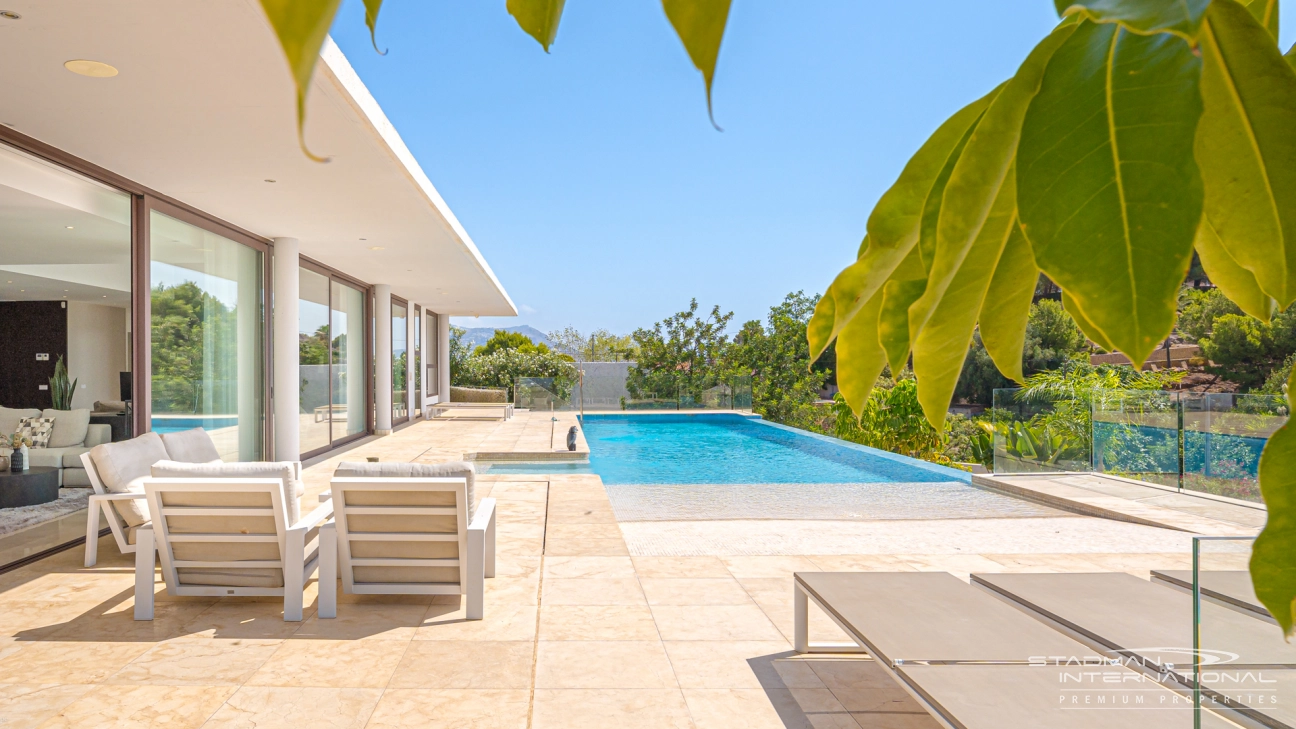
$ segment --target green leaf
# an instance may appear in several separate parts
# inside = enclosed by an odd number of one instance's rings
[[[1018,383],[1024,383],[1023,360],[1026,327],[1039,273],[1029,244],[1018,225],[1014,224],[997,264],[979,315],[979,328],[983,345],[1001,373]]]
[[[1058,28],[1034,48],[1012,79],[1004,84],[972,131],[941,192],[938,220],[933,235],[928,233],[928,216],[924,216],[920,247],[927,256],[925,241],[932,238],[933,260],[943,261],[944,265],[931,267],[925,294],[910,308],[909,323],[911,338],[917,337],[940,301],[964,257],[981,234],[1003,189],[1016,182],[1008,176],[1017,152],[1023,120],[1030,101],[1037,92],[1047,64],[1054,51],[1075,31],[1074,24]],[[1005,228],[1010,221],[998,221],[998,227]]]
[[[1279,0],[1246,0],[1242,3],[1261,26],[1265,27],[1276,42],[1279,37]]]
[[[1205,190],[1205,211],[1221,242],[1238,264],[1251,271],[1262,289],[1284,309],[1296,299],[1296,133],[1296,72],[1281,58],[1267,31],[1243,8],[1231,0],[1215,0],[1199,41],[1203,62],[1201,89],[1204,107],[1196,142],[1196,157],[1201,168]]]
[[[937,431],[941,431],[963,366],[981,308],[998,262],[1011,232],[1015,228],[1016,192],[1012,177],[1004,175],[1007,180],[972,245],[962,256],[946,247],[943,258],[939,253],[933,268],[933,278],[941,270],[953,267],[954,273],[926,323],[913,339],[913,367],[918,383],[918,398],[927,419]]]
[[[322,46],[338,10],[341,0],[260,0],[263,9],[279,41],[286,58],[296,86],[297,120],[299,143],[304,153],[315,162],[324,162],[328,160],[310,153],[304,140],[305,99]]]
[[[883,285],[918,242],[922,214],[928,195],[936,178],[944,168],[955,148],[960,147],[967,132],[978,120],[993,97],[989,94],[965,107],[944,122],[909,161],[895,183],[881,198],[870,215],[868,229],[857,261],[840,273],[826,292],[824,298],[833,298],[833,305],[819,307],[807,328],[812,359],[817,359],[857,312]]]
[[[1073,318],[1087,337],[1108,352],[1116,351],[1117,347],[1106,337],[1105,333],[1098,329],[1081,309],[1077,301],[1065,291],[1063,291],[1061,301],[1064,308]],[[1146,361],[1146,356],[1141,362]]]
[[[1291,636],[1296,622],[1296,424],[1290,419],[1270,437],[1262,453],[1259,465],[1259,485],[1268,513],[1265,527],[1254,543],[1250,569],[1256,595],[1278,622],[1285,636]],[[1296,390],[1296,369],[1287,383],[1289,407]]]
[[[539,42],[547,53],[555,40],[564,5],[565,0],[507,0],[506,7],[509,13],[526,33]]]
[[[1138,36],[1113,25],[1084,22],[1050,59],[1040,90],[1027,111],[1016,165],[1020,221],[1040,268],[1063,289],[1088,316],[1092,329],[1135,361],[1143,362],[1171,331],[1175,319],[1178,290],[1189,268],[1194,237],[1202,214],[1202,183],[1192,149],[1202,103],[1199,90],[1200,61],[1183,40],[1173,35]]]
[[[1204,217],[1198,232],[1195,244],[1202,266],[1209,278],[1223,293],[1246,313],[1262,321],[1269,322],[1276,302],[1262,290],[1253,274],[1238,263],[1223,245],[1210,221]]]
[[[896,270],[882,289],[884,295],[878,322],[877,333],[893,374],[897,374],[906,366],[910,349],[909,308],[922,295],[926,285],[926,273],[923,267],[919,250],[915,248]]]
[[[1294,69],[1296,69],[1296,44],[1293,44],[1292,48],[1286,53],[1284,57],[1288,64]]]
[[[1119,23],[1130,31],[1144,35],[1171,33],[1190,40],[1195,39],[1212,0],[1053,0],[1060,15],[1078,14],[1096,23]]]
[[[886,364],[886,355],[880,345],[877,334],[879,315],[884,294],[879,290],[856,314],[838,336],[837,345],[837,382],[841,392],[858,418],[878,378]]]
[[[712,85],[719,52],[727,23],[731,0],[662,0],[663,9],[695,66],[704,76],[708,111],[711,121],[715,125],[712,103]]]
[[[382,55],[386,55],[386,51],[380,51],[377,46],[376,41],[376,26],[380,10],[383,0],[364,0],[365,14],[365,20],[371,34],[371,41],[375,50]]]

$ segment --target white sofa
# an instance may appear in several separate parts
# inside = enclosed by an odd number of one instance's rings
[[[92,567],[96,562],[100,516],[105,518],[119,548],[124,553],[136,552],[138,530],[151,521],[145,494],[145,483],[152,478],[186,478],[221,479],[276,478],[284,487],[288,524],[296,523],[300,513],[300,497],[304,491],[300,462],[269,462],[223,463],[206,430],[196,429],[159,435],[151,432],[126,441],[99,445],[80,456],[96,494],[90,498],[85,564]]]
[[[45,467],[54,467],[59,469],[60,486],[88,488],[92,485],[82,463],[80,456],[95,446],[109,442],[111,438],[110,425],[89,424],[90,409],[77,409],[65,411],[49,409],[16,409],[0,407],[0,442],[9,443],[8,438],[14,434],[22,418],[37,417],[53,418],[53,429],[48,447],[29,449],[30,466]],[[0,448],[0,455],[8,456],[12,450],[6,446]]]

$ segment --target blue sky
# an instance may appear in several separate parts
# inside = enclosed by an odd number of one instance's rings
[[[713,89],[717,133],[708,122],[703,85],[656,1],[569,0],[550,55],[517,27],[501,0],[462,2],[388,0],[377,29],[381,57],[371,47],[360,0],[346,0],[332,34],[475,241],[522,312],[516,319],[455,320],[460,325],[530,325],[547,332],[565,325],[627,333],[685,308],[691,298],[735,312],[735,323],[762,317],[790,291],[820,292],[855,255],[871,208],[924,139],[950,114],[1006,79],[1057,20],[1050,0],[896,3],[832,0],[801,2],[734,0]],[[1296,21],[1289,3],[1284,14],[1283,48],[1292,45]]]

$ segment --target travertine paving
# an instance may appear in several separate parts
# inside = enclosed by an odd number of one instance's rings
[[[171,727],[471,727],[475,728],[688,727],[907,729],[937,725],[867,657],[798,657],[791,649],[793,613],[791,573],[800,570],[1075,571],[1127,570],[1145,577],[1148,568],[1185,568],[1189,559],[1175,540],[1154,551],[1147,540],[1128,550],[1118,534],[1109,534],[1100,551],[1073,553],[980,552],[958,549],[957,539],[900,538],[914,523],[892,523],[897,549],[879,547],[860,554],[759,554],[750,539],[732,552],[723,539],[712,542],[710,555],[634,556],[616,519],[598,477],[514,475],[479,479],[478,496],[498,499],[499,559],[497,577],[487,581],[485,620],[468,622],[458,597],[341,597],[337,620],[320,620],[313,614],[317,584],[309,583],[305,621],[285,624],[277,599],[168,598],[160,581],[155,621],[132,621],[133,564],[105,537],[96,568],[84,569],[80,550],[65,552],[0,576],[0,727],[166,726]],[[535,432],[499,433],[499,422],[418,423],[308,469],[308,501],[325,488],[335,462],[373,457],[437,462],[513,438],[513,449],[541,439]],[[813,640],[842,640],[826,617],[812,616]],[[1101,528],[1106,522],[1078,517],[1041,520],[1060,525],[1074,521]]]

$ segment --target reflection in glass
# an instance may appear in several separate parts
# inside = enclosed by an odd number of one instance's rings
[[[330,358],[329,305],[330,283],[327,276],[302,268],[299,271],[299,346],[300,384],[299,394],[300,410],[300,452],[308,453],[330,445]]]
[[[201,426],[210,433],[223,460],[258,460],[262,457],[264,420],[263,397],[262,300],[263,284],[261,251],[152,210],[150,220],[152,330],[152,431],[172,432]]]
[[[426,312],[427,350],[424,354],[427,381],[426,392],[428,396],[439,396],[439,380],[437,367],[439,342],[438,314]]]
[[[392,423],[398,423],[408,419],[407,382],[407,336],[406,323],[407,309],[405,305],[393,302],[391,312],[392,326]]]
[[[413,390],[414,394],[414,413],[416,417],[421,416],[422,412],[422,352],[422,315],[421,308],[416,306],[413,320],[414,334],[413,350],[415,355],[412,369],[414,376]]]
[[[366,431],[365,387],[365,332],[365,300],[363,292],[335,280],[332,284],[331,346],[332,368],[332,405],[331,409],[332,437],[335,442]]]

